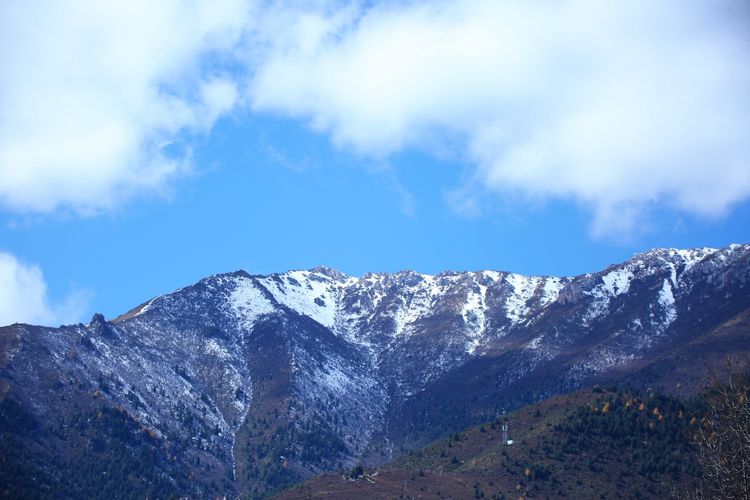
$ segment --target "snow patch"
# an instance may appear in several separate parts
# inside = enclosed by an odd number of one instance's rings
[[[585,361],[578,364],[574,368],[581,368],[586,371],[601,372],[616,367],[624,365],[636,359],[635,353],[629,352],[623,352],[615,350],[609,347],[600,347],[590,354]]]
[[[251,328],[260,316],[274,312],[273,304],[265,297],[263,293],[251,279],[242,277],[235,280],[235,287],[230,294],[228,303],[238,322],[241,327],[246,330]]]
[[[517,324],[527,319],[528,314],[530,310],[527,304],[532,297],[542,278],[536,277],[529,277],[516,274],[507,274],[504,280],[513,287],[513,292],[508,296],[505,302],[506,316],[513,324]]]
[[[419,282],[413,285],[401,287],[399,295],[400,305],[393,315],[393,318],[396,325],[395,334],[400,335],[411,332],[410,326],[431,313],[433,310],[435,300],[446,292],[434,276],[419,274]]]
[[[324,275],[307,271],[292,271],[273,277],[269,277],[258,279],[262,284],[273,296],[275,300],[298,313],[309,317],[324,326],[330,328],[334,326],[341,284]]]
[[[541,342],[545,335],[541,335],[531,340],[526,346],[529,349],[533,350],[537,350],[541,346]]]
[[[718,251],[718,249],[712,248],[698,248],[694,249],[688,249],[684,250],[676,249],[672,249],[671,253],[678,256],[685,264],[685,271],[687,271],[702,260]]]
[[[214,339],[208,339],[204,345],[205,352],[211,354],[215,355],[223,359],[229,359],[231,354]]]
[[[158,299],[162,297],[162,295],[158,295],[160,296],[155,297],[142,307],[136,313],[133,317],[139,316],[144,313],[148,311],[152,306],[153,303]]]
[[[587,293],[594,299],[587,311],[583,319],[586,324],[590,321],[606,313],[609,309],[611,299],[628,292],[630,287],[631,282],[634,277],[633,271],[627,267],[623,267],[609,272],[601,277],[601,282]]]
[[[617,296],[628,292],[630,283],[634,276],[631,270],[627,268],[621,268],[613,271],[601,277],[603,284],[603,290],[607,292],[610,296]]]
[[[662,288],[659,292],[657,300],[664,312],[664,328],[668,327],[671,323],[675,321],[677,316],[675,305],[675,300],[672,287],[667,279],[665,279]]]
[[[545,307],[558,299],[560,292],[564,287],[565,285],[560,278],[554,277],[546,277],[544,283],[540,303],[541,307]]]
[[[461,314],[467,329],[468,340],[466,349],[469,354],[473,354],[478,346],[485,329],[486,313],[486,297],[487,287],[476,282],[475,287],[470,288],[467,293],[467,299],[462,309]]]
[[[501,281],[502,277],[502,273],[495,271],[490,270],[486,271],[482,271],[482,275],[487,278],[494,282],[496,282]]]

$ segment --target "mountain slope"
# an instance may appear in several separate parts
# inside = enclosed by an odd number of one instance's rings
[[[697,424],[700,405],[653,393],[642,395],[628,391],[594,388],[544,400],[482,425],[458,432],[404,456],[374,471],[366,471],[361,475],[328,473],[291,488],[280,495],[279,499],[326,498],[512,498],[525,497],[550,498],[669,498],[671,488],[688,489],[697,477],[696,451],[688,441]]]
[[[501,272],[448,272],[433,276],[411,272],[350,277],[326,267],[257,277],[242,271],[208,277],[191,286],[155,298],[110,322],[96,314],[90,324],[52,328],[18,325],[0,328],[0,414],[7,416],[22,410],[37,422],[37,430],[24,434],[5,422],[0,432],[16,440],[21,457],[2,466],[12,468],[20,463],[48,474],[43,482],[74,497],[85,491],[62,480],[81,462],[76,450],[87,431],[84,446],[104,452],[113,447],[155,473],[153,488],[200,496],[219,491],[262,495],[321,472],[350,467],[353,463],[381,464],[444,435],[492,419],[504,411],[596,382],[620,380],[635,386],[655,385],[685,392],[694,391],[700,368],[729,353],[750,353],[750,245],[734,245],[723,249],[653,250],[597,273],[565,278],[524,276]],[[90,416],[113,411],[122,417],[117,425],[94,426]],[[142,455],[141,437],[149,436],[151,456]],[[132,477],[137,492],[149,489]]]

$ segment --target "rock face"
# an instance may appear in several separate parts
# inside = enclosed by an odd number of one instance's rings
[[[409,449],[526,403],[596,382],[623,381],[635,385],[693,390],[701,381],[701,369],[729,354],[750,352],[750,245],[734,245],[723,249],[653,250],[597,273],[565,278],[526,276],[497,271],[448,272],[433,276],[410,271],[350,277],[328,267],[255,277],[242,271],[208,277],[195,284],[155,298],[111,322],[96,314],[90,324],[51,328],[23,325],[0,328],[0,430],[21,449],[0,467],[36,467],[51,489],[73,496],[85,490],[65,480],[66,472],[81,462],[74,447],[104,448],[122,442],[125,456],[139,458],[146,447],[157,478],[133,487],[148,491],[149,486],[199,496],[218,491],[260,495],[323,471],[349,467],[356,462],[381,463]],[[120,424],[96,428],[97,416],[112,409]],[[16,420],[34,423],[31,429],[18,428]]]

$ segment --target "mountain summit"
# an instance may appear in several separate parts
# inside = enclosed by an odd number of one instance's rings
[[[151,468],[151,475],[124,478],[143,493],[173,491],[198,497],[216,491],[262,495],[326,470],[384,462],[439,437],[482,422],[521,405],[592,384],[611,381],[690,392],[699,386],[702,370],[729,353],[750,353],[750,245],[733,245],[723,249],[655,249],[597,273],[571,277],[526,276],[500,271],[452,272],[430,275],[410,271],[349,276],[327,267],[258,276],[241,271],[212,276],[169,294],[161,295],[109,322],[96,314],[90,324],[50,328],[17,324],[0,329],[0,430],[7,453],[3,468],[31,470],[45,487],[75,497],[90,491],[65,473],[85,465],[97,473],[121,482],[112,449],[122,464]]]

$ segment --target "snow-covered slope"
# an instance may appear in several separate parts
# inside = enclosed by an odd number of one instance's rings
[[[722,249],[655,249],[597,273],[573,277],[526,276],[500,271],[452,272],[430,275],[410,271],[349,276],[327,267],[255,277],[242,271],[208,277],[193,285],[160,296],[109,323],[97,314],[90,324],[53,329],[20,325],[0,329],[0,380],[36,415],[79,412],[81,395],[95,390],[102,403],[117,406],[160,440],[181,443],[173,458],[195,478],[224,477],[228,488],[261,492],[323,470],[348,466],[360,460],[381,463],[399,452],[400,447],[472,419],[478,420],[528,400],[635,369],[669,349],[675,349],[750,308],[750,245],[735,245]],[[63,403],[43,381],[47,380],[68,396]],[[193,496],[207,492],[196,485]]]

